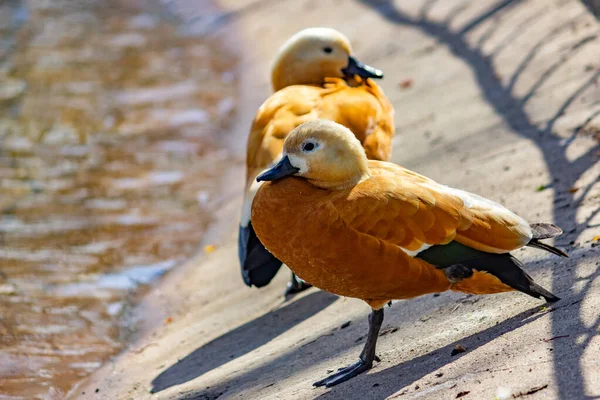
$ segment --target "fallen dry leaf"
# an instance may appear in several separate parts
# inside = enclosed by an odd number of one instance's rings
[[[169,317],[165,319],[165,324],[169,324],[173,322],[173,318],[171,317]]]
[[[592,124],[589,125],[585,126],[580,129],[580,133],[587,136],[591,136],[593,140],[600,141],[600,126]]]
[[[600,241],[600,235],[598,235],[594,237],[593,236],[592,241]]]
[[[574,193],[578,191],[579,189],[580,188],[572,187],[567,190],[571,193]]]
[[[413,80],[411,79],[405,79],[399,83],[399,86],[404,89],[406,89],[412,87],[413,83]]]
[[[216,246],[211,244],[212,245],[206,245],[204,248],[205,253],[211,253],[215,251],[216,250]]]
[[[451,356],[454,356],[458,354],[462,353],[466,351],[464,347],[459,344],[455,346],[455,347],[451,352]]]

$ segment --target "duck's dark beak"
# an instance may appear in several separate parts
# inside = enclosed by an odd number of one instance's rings
[[[290,162],[288,156],[284,156],[279,162],[270,169],[261,174],[256,178],[258,182],[265,181],[273,181],[289,176],[296,174],[299,170],[299,168],[293,166]]]
[[[370,78],[379,79],[383,78],[383,72],[377,69],[362,63],[357,60],[354,57],[350,56],[348,58],[348,64],[342,71],[346,78],[353,78],[355,74],[363,78]]]

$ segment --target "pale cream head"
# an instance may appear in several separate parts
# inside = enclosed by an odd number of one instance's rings
[[[291,165],[299,170],[295,175],[308,179],[314,185],[322,188],[335,189],[344,189],[352,186],[369,177],[368,160],[365,152],[360,142],[348,128],[329,120],[317,120],[302,124],[290,132],[284,144],[284,157],[287,156]]]
[[[321,85],[326,77],[344,77],[342,69],[347,66],[349,57],[352,51],[349,40],[342,34],[336,30],[328,28],[308,28],[297,33],[285,42],[278,52],[272,67],[272,85],[275,92],[287,86],[298,84],[310,84]]]

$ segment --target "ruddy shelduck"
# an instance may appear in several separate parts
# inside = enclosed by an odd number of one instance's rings
[[[349,129],[330,121],[319,120],[305,123],[293,130],[286,138],[282,158],[275,166],[258,176],[257,181],[268,181],[258,191],[253,201],[251,217],[256,234],[265,247],[294,271],[299,277],[321,289],[343,296],[362,299],[371,306],[368,336],[358,362],[318,382],[316,386],[332,386],[347,380],[371,368],[375,357],[375,345],[383,319],[383,306],[393,299],[406,299],[426,294],[451,290],[475,294],[489,294],[517,290],[537,298],[541,297],[550,302],[560,299],[540,286],[522,269],[523,265],[508,252],[526,246],[537,247],[565,257],[565,252],[539,241],[562,234],[561,229],[551,224],[531,224],[499,204],[471,193],[441,185],[430,179],[392,163],[368,160],[361,144]]]
[[[308,28],[294,35],[282,46],[273,64],[271,80],[274,93],[258,110],[252,125],[247,144],[247,183],[240,227],[238,247],[243,279],[247,285],[260,287],[268,285],[283,263],[267,252],[254,233],[250,219],[251,204],[259,185],[255,181],[256,176],[279,160],[285,139],[289,132],[301,123],[322,118],[333,120],[349,128],[364,147],[368,158],[387,161],[390,157],[392,137],[394,133],[393,108],[379,86],[369,78],[383,78],[381,71],[361,63],[353,56],[349,40],[337,30],[325,28]],[[298,281],[293,274],[286,294],[294,293],[311,286]]]

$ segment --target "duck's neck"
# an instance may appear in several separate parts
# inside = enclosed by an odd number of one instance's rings
[[[319,86],[323,84],[324,80],[321,76],[317,76],[309,73],[302,74],[302,77],[295,71],[287,71],[286,68],[281,67],[276,69],[272,72],[271,81],[274,93],[288,86],[297,85],[315,85]]]
[[[325,83],[325,78],[331,74],[318,65],[308,65],[297,60],[292,55],[283,53],[274,63],[271,72],[271,81],[274,92],[278,91],[288,86],[297,85],[312,85],[321,86]]]
[[[309,179],[309,182],[313,185],[320,188],[330,190],[345,190],[349,189],[366,180],[370,178],[370,175],[368,171],[365,171],[360,174],[356,174],[356,175],[350,178],[346,178],[342,180],[327,180]]]

